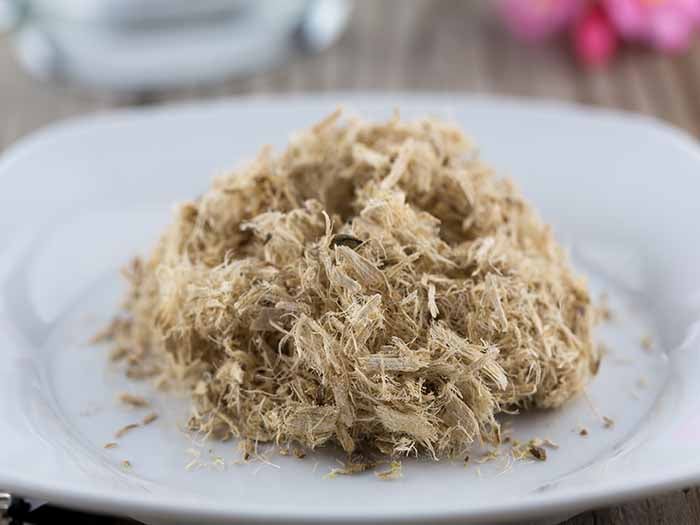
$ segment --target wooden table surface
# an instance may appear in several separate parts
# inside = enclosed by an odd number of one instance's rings
[[[487,0],[358,0],[350,26],[337,45],[322,55],[298,58],[275,70],[210,86],[175,90],[167,93],[133,95],[128,97],[83,91],[39,83],[27,77],[15,64],[7,38],[0,38],[0,150],[30,132],[46,124],[63,118],[131,105],[153,104],[195,98],[210,98],[257,93],[297,92],[339,90],[421,90],[484,93],[553,98],[650,114],[683,128],[696,136],[700,131],[700,44],[684,56],[671,58],[638,50],[627,50],[609,69],[599,72],[584,72],[574,64],[563,45],[532,49],[514,42],[500,28],[489,9]],[[615,507],[588,512],[569,520],[566,524],[663,524],[676,525],[700,523],[700,491],[694,487],[685,490]]]

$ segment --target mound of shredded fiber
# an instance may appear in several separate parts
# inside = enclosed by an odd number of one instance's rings
[[[294,138],[281,156],[265,147],[251,164],[216,179],[204,196],[179,206],[176,217],[146,261],[136,260],[126,272],[131,286],[123,311],[108,330],[117,354],[128,358],[127,373],[133,377],[157,376],[164,382],[186,384],[194,401],[189,427],[221,439],[240,437],[258,442],[295,443],[311,448],[334,442],[347,451],[377,451],[388,454],[427,453],[435,457],[459,455],[473,445],[501,441],[497,414],[535,407],[556,408],[583,388],[599,362],[591,332],[595,314],[585,284],[572,270],[548,228],[508,180],[501,179],[477,159],[475,151],[457,127],[435,120],[401,121],[398,116],[382,124],[344,118],[337,112]]]

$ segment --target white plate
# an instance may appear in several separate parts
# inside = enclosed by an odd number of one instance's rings
[[[76,507],[133,516],[148,522],[240,523],[245,522],[477,522],[530,519],[568,515],[593,507],[700,482],[699,335],[692,322],[700,318],[699,149],[690,138],[657,122],[627,115],[539,102],[439,96],[329,94],[322,96],[243,100],[116,113],[53,126],[14,146],[0,162],[0,334],[3,356],[0,379],[0,489]],[[487,160],[514,179],[549,221],[596,292],[608,291],[616,319],[599,331],[610,351],[589,391],[590,403],[581,397],[558,411],[521,416],[512,421],[518,438],[547,437],[562,445],[543,463],[517,464],[504,473],[504,463],[404,461],[404,478],[384,483],[371,474],[330,480],[323,477],[334,464],[334,453],[326,452],[303,459],[274,457],[275,466],[229,464],[238,457],[235,444],[191,443],[180,430],[187,402],[157,395],[145,383],[129,384],[118,370],[107,365],[105,348],[89,348],[85,342],[113,313],[123,286],[117,271],[132,255],[145,251],[170,216],[171,203],[195,196],[207,187],[212,174],[252,156],[263,142],[282,146],[290,132],[313,122],[341,103],[370,118],[383,118],[399,106],[406,117],[431,114],[454,119],[476,138]],[[103,449],[117,428],[144,415],[116,405],[115,392],[125,389],[146,394],[162,415],[154,425],[130,433],[115,450]],[[188,448],[198,448],[205,463],[219,454],[227,468],[186,471]],[[592,407],[617,422],[606,430]],[[639,341],[651,334],[655,348],[645,353]],[[590,429],[588,438],[576,433],[578,424]],[[130,472],[120,468],[124,458],[133,463]]]

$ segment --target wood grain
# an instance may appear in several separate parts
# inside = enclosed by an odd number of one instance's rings
[[[637,50],[627,51],[606,71],[586,72],[575,65],[564,45],[535,49],[523,46],[504,33],[494,17],[488,0],[357,0],[352,22],[340,41],[330,50],[319,56],[298,56],[283,67],[211,86],[198,86],[161,93],[148,93],[125,97],[41,83],[27,77],[14,63],[9,39],[0,37],[0,150],[28,133],[56,120],[131,105],[156,104],[194,98],[212,98],[245,94],[342,90],[421,90],[478,92],[558,99],[643,113],[661,118],[697,136],[700,130],[700,46],[695,45],[689,54],[675,58],[667,58]],[[611,508],[587,512],[568,521],[568,525],[657,524],[680,525],[700,523],[700,492],[694,488]]]

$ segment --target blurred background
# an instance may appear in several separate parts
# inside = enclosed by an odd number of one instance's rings
[[[0,145],[6,145],[42,125],[61,118],[117,107],[236,95],[341,90],[423,90],[473,92],[559,99],[652,114],[696,134],[700,131],[700,48],[694,35],[665,47],[641,36],[623,37],[601,24],[587,11],[567,18],[558,13],[540,12],[549,5],[589,4],[578,0],[505,0],[499,10],[492,0],[198,0],[0,0],[5,33],[0,39]],[[698,0],[606,0],[624,4],[665,5],[680,18],[679,27],[694,16],[672,6]],[[590,34],[589,59],[576,41],[585,41],[585,35]]]
[[[123,107],[154,105],[194,99],[212,99],[230,96],[356,90],[463,92],[554,99],[625,110],[656,116],[696,136],[700,131],[700,50],[697,34],[700,23],[700,0],[154,0],[0,0],[0,151],[32,131],[56,120]],[[688,490],[615,508],[590,512],[570,520],[569,524],[656,523],[700,523],[700,497],[697,490]]]

